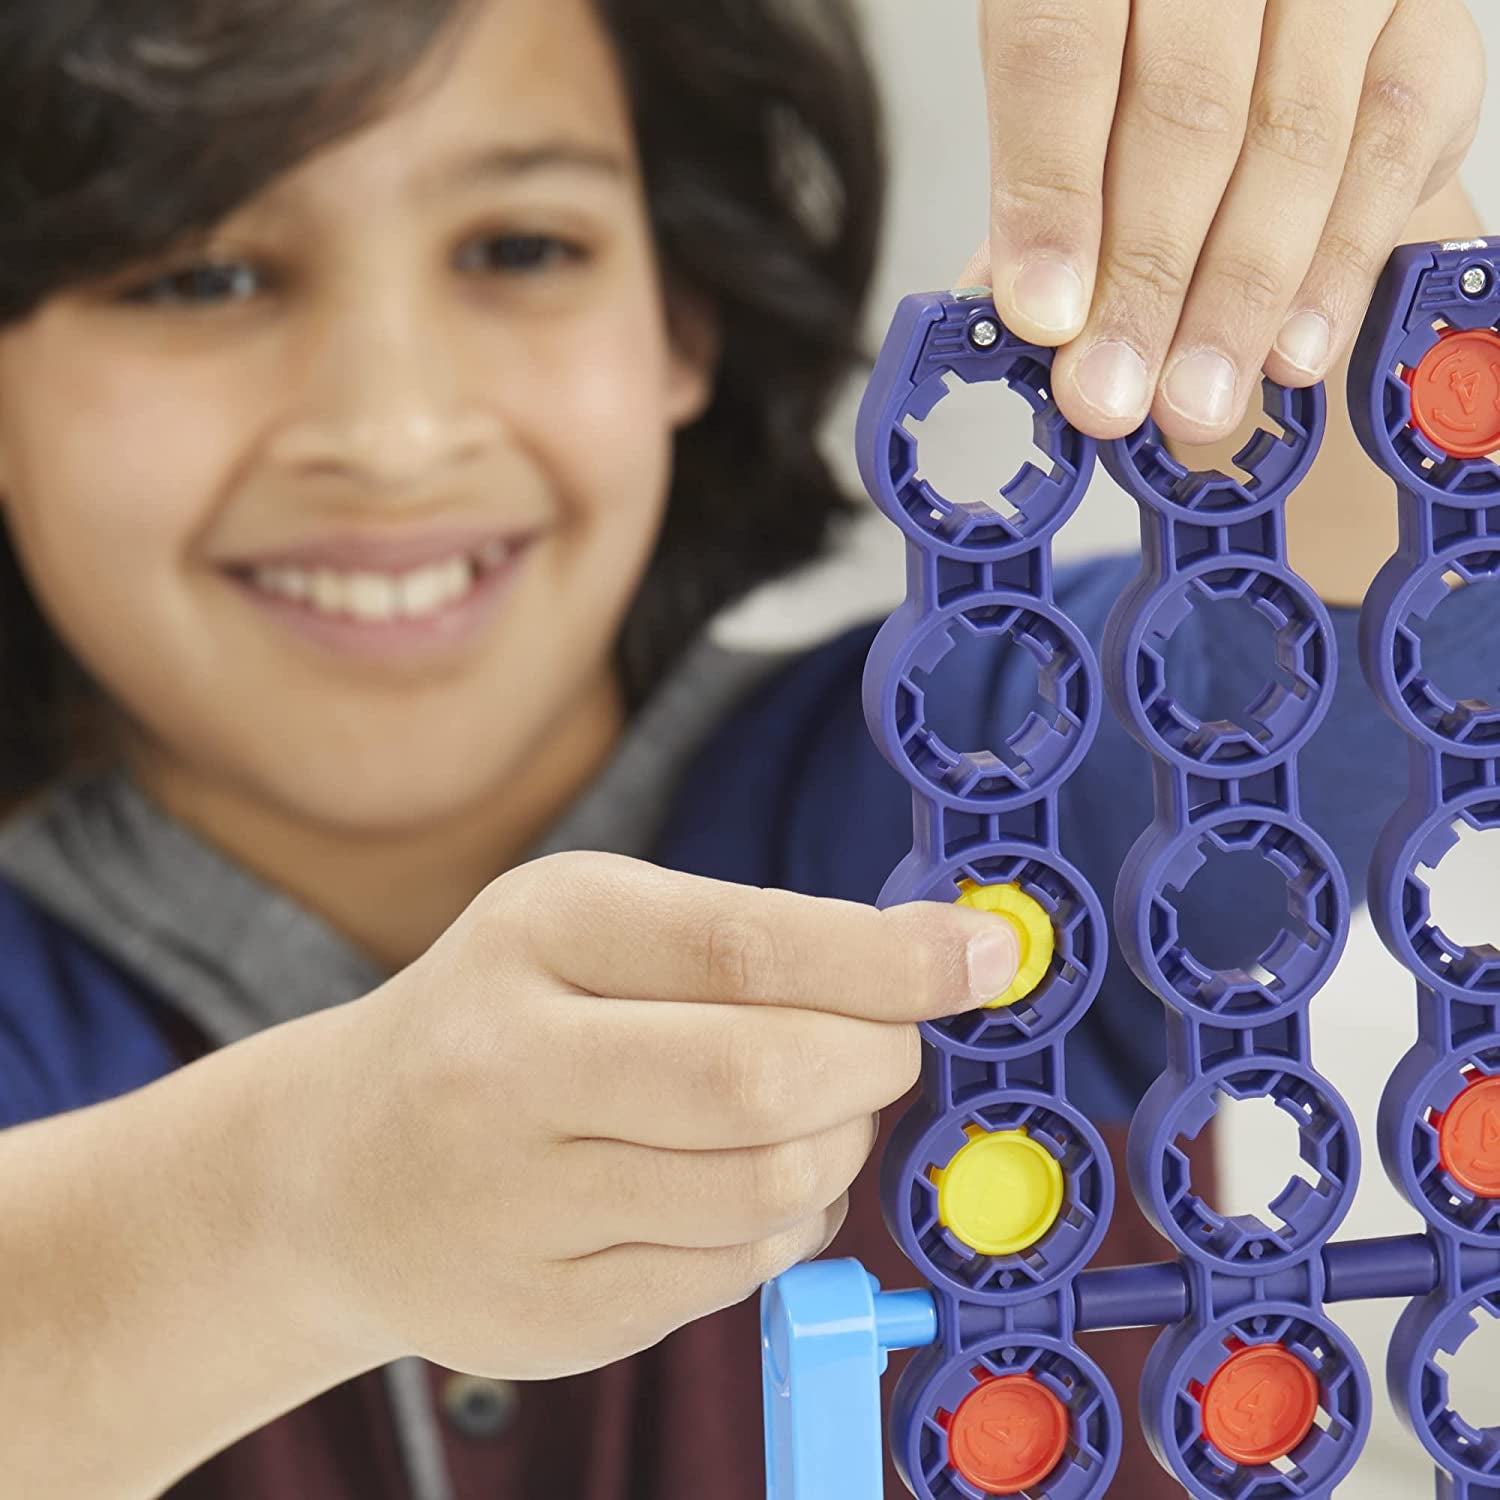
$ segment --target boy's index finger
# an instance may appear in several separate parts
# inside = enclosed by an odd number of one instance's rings
[[[881,911],[857,903],[747,887],[690,876],[612,856],[587,855],[543,861],[533,869],[527,938],[532,954],[562,981],[592,994],[673,1001],[787,1006],[897,1023],[931,1020],[976,1008],[1009,989],[1019,967],[1019,943],[1009,922],[990,913],[925,901]]]

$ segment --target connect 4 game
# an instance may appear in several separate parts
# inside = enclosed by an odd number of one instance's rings
[[[1433,920],[1425,881],[1463,828],[1500,828],[1500,704],[1450,698],[1423,671],[1421,627],[1451,590],[1500,573],[1500,241],[1402,248],[1382,279],[1353,361],[1349,404],[1361,444],[1396,485],[1401,540],[1361,614],[1360,663],[1371,690],[1409,739],[1409,794],[1384,827],[1367,881],[1378,933],[1415,979],[1415,1043],[1389,1079],[1380,1108],[1379,1155],[1424,1230],[1369,1242],[1335,1239],[1357,1187],[1362,1150],[1349,1109],[1319,1071],[1309,1005],[1338,963],[1349,925],[1351,889],[1299,788],[1299,753],[1328,711],[1337,665],[1328,613],[1287,564],[1283,505],[1313,463],[1326,423],[1324,392],[1265,386],[1266,427],[1234,460],[1243,478],[1184,469],[1151,426],[1102,450],[1066,423],[1048,392],[1051,352],[1012,338],[985,293],[909,297],[900,307],[861,409],[858,440],[865,484],[907,543],[907,597],[876,639],[864,682],[870,733],[914,792],[914,846],[883,888],[882,906],[916,899],[965,901],[1014,924],[1025,959],[1014,987],[977,1013],[925,1026],[921,1101],[901,1123],[881,1167],[884,1217],[926,1287],[885,1292],[853,1261],[804,1264],[765,1288],[761,1309],[769,1500],[877,1500],[882,1491],[881,1375],[890,1349],[918,1349],[892,1400],[888,1429],[897,1468],[920,1500],[1093,1500],[1112,1492],[1124,1422],[1140,1419],[1156,1457],[1197,1500],[1309,1500],[1334,1494],[1370,1429],[1370,1375],[1329,1308],[1354,1299],[1406,1299],[1384,1371],[1397,1409],[1434,1463],[1439,1497],[1500,1499],[1500,1428],[1477,1427],[1450,1403],[1444,1364],[1485,1315],[1500,1315],[1500,948],[1456,944]],[[1136,1111],[1128,1149],[1129,1186],[1178,1258],[1152,1266],[1089,1269],[1112,1213],[1116,1182],[1102,1139],[1068,1094],[1066,1038],[1100,991],[1110,931],[1101,899],[1061,854],[1058,790],[1080,764],[1104,710],[1117,714],[1153,759],[1155,812],[1119,875],[1112,931],[1132,969],[1164,1003],[1169,1065]],[[949,502],[919,475],[907,418],[925,419],[953,373],[966,382],[1003,381],[1028,402],[1049,470],[1027,463],[1005,488],[1007,509]],[[1142,570],[1115,607],[1099,656],[1054,603],[1051,547],[1100,461],[1141,508]],[[1294,1177],[1261,1217],[1222,1217],[1195,1191],[1186,1150],[1224,1099],[1268,1098],[1293,1118],[1311,1180]],[[1233,719],[1203,722],[1174,698],[1164,648],[1194,609],[1227,597],[1247,602],[1274,628],[1278,679]],[[923,684],[948,651],[972,637],[1005,638],[1037,661],[1045,706],[995,746],[948,746],[925,716]],[[1175,903],[1212,850],[1258,852],[1286,882],[1286,918],[1277,939],[1237,969],[1212,968],[1183,940]],[[1081,1331],[1160,1327],[1139,1393],[1115,1393],[1075,1340]]]

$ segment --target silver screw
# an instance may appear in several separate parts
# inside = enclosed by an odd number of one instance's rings
[[[1461,279],[1462,290],[1469,296],[1477,297],[1487,292],[1490,285],[1489,273],[1485,267],[1476,265],[1465,271]]]
[[[997,343],[1000,337],[1000,326],[992,319],[981,319],[973,324],[969,331],[969,337],[972,344],[978,349],[988,349]]]

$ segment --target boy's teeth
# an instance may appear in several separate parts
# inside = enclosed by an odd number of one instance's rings
[[[345,595],[349,611],[358,619],[366,621],[385,621],[396,617],[398,604],[397,585],[390,579],[374,574],[357,574],[346,580]]]
[[[345,593],[342,577],[327,570],[319,570],[309,578],[309,600],[317,610],[326,613],[341,613]]]
[[[503,562],[509,551],[504,541],[487,544],[472,557],[458,556],[398,576],[366,572],[344,573],[324,568],[312,570],[283,566],[257,568],[252,578],[260,589],[305,604],[317,612],[376,623],[434,615],[470,592],[478,572],[492,570]]]

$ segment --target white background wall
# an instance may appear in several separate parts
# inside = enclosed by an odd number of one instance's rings
[[[984,232],[986,216],[984,98],[974,50],[973,0],[862,0],[886,84],[894,157],[894,181],[889,229],[872,310],[868,342],[876,347],[890,310],[904,293],[951,284]],[[1342,1236],[1405,1233],[1419,1225],[1386,1184],[1375,1153],[1374,1112],[1383,1080],[1414,1034],[1413,984],[1382,948],[1364,913],[1359,913],[1341,971],[1316,1004],[1315,1055],[1355,1110],[1367,1150],[1362,1192]],[[894,529],[872,514],[872,524],[858,528],[840,557],[806,579],[766,591],[725,623],[725,634],[743,640],[797,642],[883,611],[901,595],[901,550]],[[1432,1493],[1429,1467],[1414,1440],[1401,1431],[1385,1397],[1383,1352],[1398,1307],[1375,1304],[1338,1310],[1339,1320],[1363,1348],[1377,1397],[1375,1430],[1366,1457],[1339,1493],[1362,1500],[1409,1500]],[[1251,1211],[1274,1195],[1295,1165],[1266,1144],[1285,1137],[1254,1110],[1237,1110],[1222,1120],[1221,1146],[1229,1211]],[[1482,840],[1450,857],[1435,895],[1445,925],[1468,941],[1500,941],[1500,862]],[[1465,177],[1486,225],[1500,234],[1500,0],[1471,0],[1485,33],[1494,81],[1483,132]],[[1101,474],[1065,540],[1071,554],[1134,548],[1135,511]],[[1500,1424],[1500,1339],[1471,1339],[1454,1381],[1459,1407],[1478,1422]],[[981,475],[995,483],[1012,473],[1028,440],[1025,418],[1005,429],[1013,454],[1000,476]],[[847,456],[852,440],[851,402],[829,438],[835,452]],[[995,452],[995,428],[983,431],[985,449]],[[965,471],[973,462],[973,451],[958,456]]]

